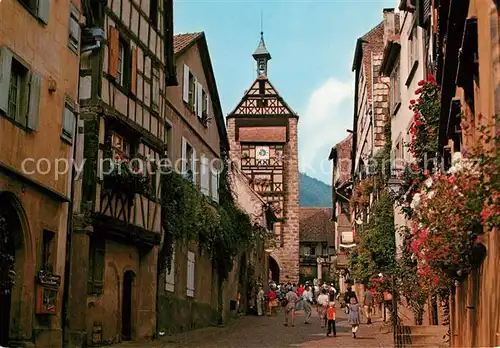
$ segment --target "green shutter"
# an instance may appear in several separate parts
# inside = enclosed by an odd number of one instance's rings
[[[0,50],[0,108],[6,115],[8,112],[8,105],[9,91],[11,71],[12,57],[12,53],[7,47],[2,47]]]
[[[38,0],[38,17],[46,24],[48,24],[50,13],[50,0]]]
[[[30,72],[29,91],[29,100],[27,118],[27,127],[32,130],[37,130],[38,126],[40,111],[41,89],[42,81],[42,77],[34,72]]]

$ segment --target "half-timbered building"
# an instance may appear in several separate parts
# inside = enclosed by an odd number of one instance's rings
[[[194,183],[209,200],[215,203],[219,202],[219,179],[218,174],[223,154],[228,148],[227,136],[221,107],[205,34],[202,32],[174,35],[174,55],[178,85],[166,88],[166,136],[167,152],[175,170]],[[218,292],[223,290],[217,288],[217,276],[208,252],[201,252],[195,240],[187,243],[178,243],[173,247],[172,266],[158,277],[158,327],[161,332],[170,333],[216,324],[218,316]],[[230,308],[228,303],[223,306],[225,311]],[[236,302],[236,292],[231,300]]]
[[[86,22],[82,35],[83,44],[80,68],[80,119],[78,126],[76,161],[82,168],[75,177],[76,186],[74,204],[73,232],[69,249],[71,273],[68,301],[68,340],[71,346],[93,345],[154,337],[156,328],[156,267],[161,234],[161,212],[158,168],[160,161],[168,154],[166,145],[169,126],[165,119],[166,112],[165,87],[176,82],[173,63],[172,1],[152,0],[111,0],[107,2],[87,0],[84,5]]]
[[[32,1],[24,0],[14,0],[0,2],[0,346],[17,347],[62,347],[62,327],[65,320],[62,309],[65,266],[65,255],[68,217],[72,192],[70,165],[75,141],[75,121],[78,110],[78,68],[81,43],[79,23],[82,19],[82,5],[80,0],[56,2],[47,0]]]
[[[261,40],[253,56],[257,63],[257,77],[235,108],[227,117],[227,125],[230,144],[230,158],[250,179],[253,187],[268,203],[274,205],[274,210],[281,221],[274,224],[275,241],[276,248],[271,254],[269,262],[271,276],[274,280],[297,282],[299,278],[299,220],[298,177],[298,148],[297,137],[298,115],[291,109],[268,79],[268,63],[271,58],[261,33]]]

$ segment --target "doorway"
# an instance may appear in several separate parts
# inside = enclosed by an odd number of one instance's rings
[[[279,283],[280,277],[280,269],[278,264],[276,260],[271,256],[269,256],[269,268],[270,278],[277,284]]]
[[[123,286],[122,307],[122,341],[128,341],[132,340],[132,331],[133,293],[133,288],[135,277],[135,273],[132,271],[126,271],[124,274]]]
[[[9,342],[9,337],[11,313],[12,293],[14,289],[16,252],[16,247],[15,238],[21,239],[22,233],[21,224],[16,210],[11,203],[8,194],[0,194],[0,346],[7,346]]]

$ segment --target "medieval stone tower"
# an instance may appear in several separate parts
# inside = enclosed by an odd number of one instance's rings
[[[271,58],[271,54],[267,51],[262,32],[260,42],[253,55],[257,63],[257,77],[236,107],[227,117],[227,128],[230,145],[230,156],[232,160],[248,178],[250,184],[268,203],[273,205],[276,214],[280,221],[274,224],[275,246],[269,257],[270,274],[274,280],[284,282],[298,282],[299,278],[299,199],[298,154],[298,116],[286,103],[268,79],[268,63]]]

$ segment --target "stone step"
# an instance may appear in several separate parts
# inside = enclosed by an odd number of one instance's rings
[[[442,336],[446,335],[448,331],[448,327],[447,326],[437,325],[420,325],[422,326],[416,325],[418,326],[411,326],[409,327],[412,334],[431,334],[442,335]]]

